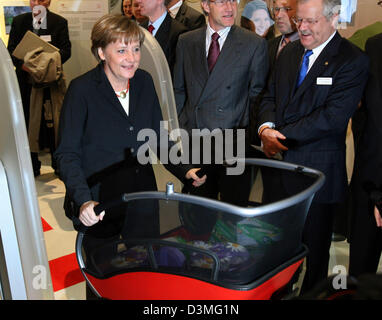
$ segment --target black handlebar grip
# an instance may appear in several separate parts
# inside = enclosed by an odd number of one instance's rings
[[[208,173],[207,172],[207,171],[205,167],[201,167],[201,169],[196,172],[196,175],[200,178],[201,178]]]
[[[94,207],[94,211],[96,215],[96,216],[100,215],[100,213],[104,211],[106,208],[104,204],[98,204],[98,205]]]
[[[97,216],[103,211],[116,206],[120,205],[125,202],[125,194],[121,195],[123,196],[119,196],[116,198],[98,205],[94,207],[94,211]]]

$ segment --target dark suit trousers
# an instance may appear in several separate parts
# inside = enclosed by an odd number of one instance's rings
[[[199,164],[192,164],[196,167],[200,166],[206,170],[207,178],[206,182],[201,186],[196,188],[192,186],[189,186],[188,190],[190,194],[211,199],[218,200],[231,204],[243,207],[247,207],[252,184],[251,186],[251,168],[245,168],[243,173],[240,175],[227,175],[227,168],[220,163],[215,164],[214,155],[216,146],[213,146],[211,153],[211,164],[197,165]],[[207,234],[213,229],[216,221],[216,215],[212,215],[200,212],[198,213],[194,213],[188,218],[192,220],[193,229],[192,227],[193,232]],[[203,147],[197,147],[194,151],[190,145],[190,153],[195,152],[200,153],[200,160],[204,159],[202,153]],[[224,150],[222,154],[225,154]]]
[[[219,199],[224,202],[247,208],[249,196],[251,189],[251,178],[250,169],[246,169],[242,175],[226,175],[226,168],[222,166],[218,166],[216,169],[209,173],[205,184],[197,188],[191,188],[190,193],[196,195],[213,199]]]
[[[313,201],[308,212],[305,223],[302,237],[302,241],[308,248],[309,252],[306,261],[306,272],[302,287],[301,292],[305,293],[315,287],[318,283],[327,278],[328,274],[328,268],[330,255],[329,253],[331,242],[334,218],[341,205],[336,203],[335,204],[317,203]],[[263,197],[263,203],[270,203],[284,199],[292,195],[288,190],[279,174],[279,172],[267,168],[262,169],[264,190]]]
[[[312,202],[306,220],[303,232],[303,243],[308,247],[309,251],[306,261],[306,271],[301,291],[301,293],[305,293],[314,288],[319,283],[328,278],[328,272],[329,259],[330,255],[329,252],[331,243],[332,229],[334,217],[337,210],[338,210],[339,204],[334,204],[316,203]]]
[[[211,146],[204,146],[205,140],[201,139],[194,149],[192,143],[196,141],[191,141],[189,154],[197,153],[201,156],[196,157],[203,163],[204,159],[203,152],[204,149],[209,150],[211,158],[209,164],[200,164],[202,167],[206,168],[207,176],[206,182],[201,186],[197,188],[193,187],[190,188],[190,193],[196,195],[213,199],[219,199],[224,202],[244,207],[248,206],[249,195],[251,190],[251,168],[245,168],[244,172],[240,175],[227,175],[227,168],[222,165],[220,161],[215,160],[215,153],[221,152],[222,156],[226,154],[226,148],[234,150],[237,150],[236,142],[232,145],[226,142],[225,138],[223,138],[223,145],[220,145],[212,136],[211,141]],[[245,153],[248,157],[248,145]],[[199,164],[192,164],[197,168]],[[232,141],[236,141],[236,135]]]
[[[377,227],[374,215],[374,206],[365,191],[358,187],[359,188],[355,188],[354,205],[354,212],[352,224],[350,243],[349,270],[349,274],[356,277],[366,273],[376,273],[382,250],[382,228]]]
[[[242,175],[226,175],[226,168],[221,165],[217,165],[207,172],[207,181],[201,186],[196,188],[191,186],[189,189],[190,194],[212,199],[220,199],[221,201],[243,207],[247,207],[251,188],[251,170],[248,168],[245,169]],[[183,217],[183,222],[186,228],[193,233],[198,234],[209,234],[215,226],[217,216],[215,214],[211,215],[209,209],[205,212],[201,207],[198,212],[194,212]]]

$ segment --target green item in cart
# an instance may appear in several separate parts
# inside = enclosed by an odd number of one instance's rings
[[[282,230],[279,228],[258,218],[246,218],[236,222],[231,221],[227,219],[223,219],[219,218],[216,223],[211,235],[210,241],[221,242],[225,242],[227,241],[237,243],[244,246],[254,246],[258,247],[273,244],[281,240],[282,236]]]

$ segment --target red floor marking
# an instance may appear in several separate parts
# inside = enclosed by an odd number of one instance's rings
[[[75,253],[73,253],[50,261],[49,262],[49,266],[50,268],[53,287],[54,292],[58,291],[76,284],[84,281],[84,278],[80,270],[77,262]]]
[[[43,232],[44,232],[54,229],[41,217],[42,222]]]

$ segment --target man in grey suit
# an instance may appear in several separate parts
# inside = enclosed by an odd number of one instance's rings
[[[179,125],[191,134],[193,129],[207,129],[211,131],[218,128],[223,130],[228,129],[247,129],[249,125],[249,116],[251,107],[259,95],[265,85],[268,68],[267,42],[254,33],[234,25],[237,12],[237,0],[202,0],[201,4],[203,9],[208,15],[208,25],[181,35],[178,41],[176,53],[176,62],[174,70],[174,87],[176,104],[179,117]],[[209,171],[208,178],[204,186],[198,190],[191,188],[190,193],[217,199],[219,194],[221,200],[238,205],[246,206],[248,201],[249,187],[249,179],[246,171],[241,175],[228,175],[223,167],[213,166],[213,172]],[[198,152],[203,148],[195,149],[190,152]]]

